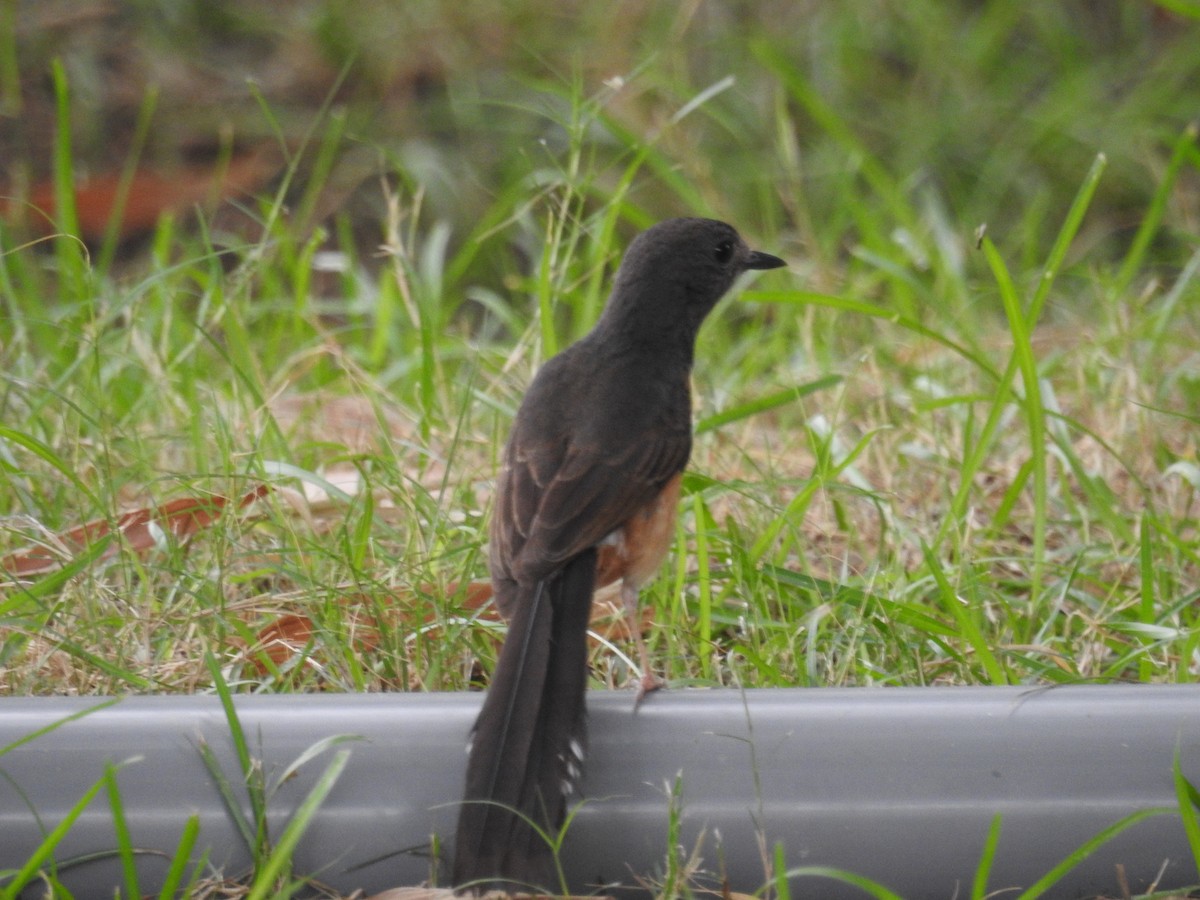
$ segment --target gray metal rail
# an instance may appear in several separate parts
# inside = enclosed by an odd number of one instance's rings
[[[783,844],[788,867],[836,867],[868,876],[909,899],[967,896],[994,816],[1003,817],[988,889],[1026,888],[1078,847],[1125,815],[1154,807],[1177,808],[1172,774],[1177,752],[1186,777],[1200,785],[1200,686],[1081,686],[1046,689],[982,688],[661,691],[633,712],[631,694],[591,693],[591,743],[584,804],[568,831],[562,858],[575,890],[662,872],[667,851],[669,790],[679,778],[682,823],[678,853],[700,848],[704,868],[740,891],[755,891],[767,878],[761,848]],[[464,742],[481,697],[464,694],[239,696],[238,715],[270,782],[313,743],[334,734],[357,734],[350,761],[294,855],[296,870],[343,889],[373,891],[430,877],[429,836],[451,837],[465,761]],[[201,815],[200,846],[226,874],[246,870],[250,859],[197,748],[202,740],[212,747],[231,782],[240,780],[227,725],[215,697],[129,697],[0,754],[0,869],[16,869],[112,762],[128,760],[117,778],[135,846],[171,853],[189,813]],[[1177,811],[1145,818],[1110,841],[1056,884],[1049,897],[1120,896],[1119,865],[1133,892],[1200,882]],[[0,701],[0,749],[99,701],[94,698],[5,698]],[[108,797],[101,791],[54,854],[58,862],[116,846]],[[79,897],[111,897],[121,875],[115,859],[64,868],[57,876]],[[313,785],[329,754],[308,762],[270,800],[274,834]],[[812,874],[792,878],[793,897],[864,897],[862,890]],[[153,891],[167,869],[166,857],[140,856],[143,892]]]

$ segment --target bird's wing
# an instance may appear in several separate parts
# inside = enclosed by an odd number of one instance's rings
[[[661,428],[633,439],[607,439],[598,444],[569,444],[558,452],[543,446],[524,446],[518,437],[510,448],[494,522],[493,540],[507,568],[516,580],[533,582],[549,576],[576,555],[595,545],[655,498],[667,482],[685,467],[691,448],[690,428]]]

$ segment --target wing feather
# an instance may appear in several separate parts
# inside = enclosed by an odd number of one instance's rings
[[[511,488],[499,491],[497,496],[510,498],[510,502],[495,511],[492,538],[513,580],[531,582],[550,576],[573,557],[593,547],[655,498],[669,480],[685,467],[691,449],[691,431],[670,429],[616,447],[606,446],[603,453],[594,445],[569,445],[549,476],[544,453],[538,460],[528,453],[513,458],[505,472]]]

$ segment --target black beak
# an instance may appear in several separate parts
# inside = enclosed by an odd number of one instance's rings
[[[787,264],[783,259],[769,254],[758,251],[751,251],[747,259],[746,268],[756,270],[767,270],[786,266]]]

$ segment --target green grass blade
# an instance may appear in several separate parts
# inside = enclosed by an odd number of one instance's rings
[[[1047,458],[1045,418],[1037,366],[1032,347],[1029,321],[1022,312],[1010,275],[993,243],[985,237],[983,241],[983,249],[999,289],[1013,340],[1013,357],[1022,376],[1024,388],[1021,403],[1029,431],[1029,442],[1034,492],[1033,544],[1030,577],[1030,602],[1035,607],[1040,601],[1046,545],[1047,519]]]
[[[112,820],[116,834],[116,847],[121,866],[126,895],[131,898],[138,898],[142,896],[140,888],[134,850],[124,809],[124,805],[117,779],[117,767],[108,761],[105,768],[105,778]]]
[[[922,541],[922,549],[927,567],[939,590],[943,605],[951,614],[958,624],[960,633],[964,637],[987,674],[989,683],[996,685],[1008,685],[1010,681],[1003,667],[996,657],[970,611],[965,609],[957,593],[950,584],[940,562],[926,544]]]
[[[1025,315],[1025,325],[1031,332],[1040,318],[1045,301],[1088,210],[1107,164],[1106,155],[1101,153],[1096,156],[1069,209],[1045,263],[1039,283],[1032,302]]]
[[[84,709],[77,711],[25,735],[0,749],[0,757],[27,744],[72,722],[112,706],[120,702],[120,698],[112,698],[97,703]]]
[[[818,457],[826,459],[813,473],[813,477],[807,479],[801,488],[788,502],[784,509],[767,524],[748,552],[748,556],[756,565],[760,562],[784,529],[803,519],[804,513],[817,492],[851,466],[854,462],[867,448],[876,432],[872,431],[863,435],[854,446],[839,460],[831,460],[827,452],[822,451]]]
[[[988,882],[995,857],[1001,831],[1002,815],[996,814],[992,819],[981,857],[976,869],[971,891],[971,900],[985,900],[988,896]]]
[[[796,67],[784,57],[782,50],[774,43],[759,39],[752,46],[753,54],[777,76],[793,99],[805,109],[820,129],[824,130],[844,151],[847,158],[856,161],[864,179],[875,194],[884,200],[890,213],[898,223],[910,227],[915,225],[913,210],[899,185],[883,164],[854,133],[834,107],[825,101]]]
[[[966,511],[975,477],[994,441],[1004,408],[1011,396],[1012,386],[1019,364],[1017,352],[1013,352],[1004,371],[998,378],[998,386],[987,418],[967,458],[963,461],[960,485],[951,502],[951,514],[944,517],[938,533],[937,542],[944,540],[949,531],[961,523]],[[1106,157],[1100,153],[1094,161],[1065,217],[1044,267],[1038,288],[1027,312],[1022,314],[1022,328],[1027,334],[1032,331],[1039,317],[1045,300],[1093,197],[1106,164]],[[1005,268],[1001,266],[1010,296],[1005,299],[1007,313],[1012,301],[1013,289]],[[985,248],[989,242],[985,239],[982,243]]]
[[[51,857],[54,851],[69,832],[77,820],[96,797],[108,785],[108,776],[106,775],[95,782],[67,812],[59,823],[43,840],[9,882],[0,892],[0,900],[17,900],[23,888],[31,882]]]
[[[1180,817],[1192,855],[1193,864],[1196,868],[1198,877],[1200,877],[1200,812],[1200,797],[1195,788],[1183,774],[1181,764],[1180,755],[1177,749],[1173,762],[1173,778]]]
[[[783,842],[777,841],[774,848],[774,869],[775,877],[774,881],[775,895],[775,900],[790,900],[790,886],[787,877],[786,857]]]
[[[350,494],[317,473],[294,465],[285,461],[270,459],[262,459],[259,465],[260,470],[265,474],[285,478],[292,478],[308,483],[326,493],[330,498],[351,506],[355,502],[355,498]]]
[[[936,330],[891,309],[839,296],[805,291],[747,291],[740,296],[741,300],[751,302],[774,303],[799,306],[814,305],[885,320],[913,333],[938,343],[970,362],[989,378],[999,381],[1001,376],[987,359]]]
[[[677,196],[683,208],[691,210],[696,214],[709,214],[711,210],[705,196],[685,175],[674,159],[662,152],[651,142],[647,142],[639,132],[631,130],[616,117],[601,115],[598,120],[622,144],[631,150],[634,158],[621,177],[632,183],[633,175],[643,167],[649,170],[653,177]],[[648,227],[654,220],[643,215],[635,223],[641,228]]]
[[[0,3],[0,115],[18,120],[22,111],[21,83],[17,36],[18,0],[7,0]]]
[[[1200,0],[1153,0],[1156,4],[1164,9],[1181,16],[1190,17],[1196,19],[1200,19]]]
[[[699,420],[695,427],[695,433],[699,434],[719,428],[732,422],[739,421],[767,411],[781,407],[800,398],[841,383],[843,379],[837,375],[829,375],[803,385],[786,388],[741,404],[731,407]]]
[[[26,449],[59,472],[74,488],[81,496],[87,498],[93,508],[100,509],[103,505],[95,494],[78,476],[72,467],[50,446],[33,436],[0,424],[0,440],[6,440]]]
[[[57,226],[69,237],[71,257],[63,271],[69,271],[75,264],[79,228],[74,187],[74,171],[71,138],[70,97],[67,75],[61,59],[55,58],[50,65],[56,105],[56,131],[54,147],[54,190],[55,208],[54,215]]]
[[[712,584],[710,569],[709,542],[710,529],[715,525],[701,493],[695,493],[692,498],[695,543],[694,556],[697,568],[696,581],[698,588],[698,606],[695,614],[699,645],[703,647],[711,647],[713,631],[713,607]],[[702,678],[708,679],[712,678],[711,661],[711,654],[704,653],[699,660]]]
[[[155,687],[155,682],[139,674],[131,668],[119,664],[107,658],[100,652],[94,652],[76,640],[67,638],[46,627],[43,632],[46,637],[53,637],[59,649],[89,666],[105,674],[120,684],[139,691],[149,691]]]
[[[1030,458],[1023,461],[1005,491],[1000,502],[995,511],[989,524],[989,529],[994,535],[1000,533],[1008,523],[1021,494],[1024,490],[1032,471],[1034,461]]]
[[[348,529],[345,537],[348,560],[355,571],[365,571],[373,543],[372,536],[375,523],[375,503],[371,487],[368,481],[367,489],[362,492],[356,504],[358,514],[353,520],[352,528]]]
[[[149,133],[158,99],[158,86],[152,83],[147,88],[138,115],[124,165],[120,177],[96,262],[96,271],[103,276],[109,272],[121,237],[121,227],[133,180],[137,174],[142,152]]]
[[[1016,898],[1016,900],[1034,900],[1045,895],[1060,879],[1090,856],[1096,850],[1117,835],[1131,827],[1149,818],[1160,815],[1178,813],[1177,809],[1170,807],[1155,807],[1130,813],[1102,830],[1070,854]]]
[[[1143,626],[1152,627],[1156,620],[1156,593],[1154,559],[1153,524],[1148,516],[1143,514],[1140,527],[1140,586],[1139,621]],[[1153,673],[1153,661],[1144,654],[1139,661],[1139,675],[1142,682],[1151,682]],[[1148,637],[1147,642],[1153,642]]]
[[[159,893],[160,900],[170,900],[181,895],[181,886],[201,829],[200,820],[198,814],[192,814],[187,819],[167,872],[164,877]]]
[[[206,652],[205,661],[224,711],[227,725],[239,764],[243,782],[251,806],[252,824],[255,832],[251,846],[256,862],[269,845],[265,791],[262,782],[262,775],[251,754],[247,740],[235,707],[228,686],[212,653]]]
[[[264,863],[256,872],[254,885],[246,900],[263,900],[272,893],[279,878],[284,877],[290,865],[296,846],[311,823],[319,808],[340,777],[351,755],[347,748],[339,751],[289,821],[277,844]]]
[[[1151,358],[1161,358],[1164,351],[1164,342],[1172,332],[1172,327],[1176,322],[1176,313],[1180,307],[1180,301],[1187,295],[1187,291],[1200,271],[1200,248],[1191,255],[1171,289],[1166,295],[1154,315],[1155,321],[1153,328],[1153,350]]]
[[[1189,150],[1195,146],[1200,127],[1195,121],[1187,125],[1175,141],[1170,159],[1122,263],[1113,286],[1113,294],[1118,297],[1124,295],[1137,274],[1143,270],[1146,253],[1153,239],[1161,226],[1166,209],[1181,170],[1188,158]]]
[[[245,816],[241,802],[228,778],[222,769],[214,751],[207,741],[201,740],[198,746],[198,751],[205,766],[211,774],[224,803],[249,852],[254,853],[258,845],[255,828]]]
[[[904,900],[903,897],[875,881],[864,876],[842,869],[824,866],[806,866],[787,870],[785,878],[825,878],[856,887],[876,900]]]
[[[317,741],[308,747],[279,774],[276,780],[276,788],[288,782],[299,770],[303,766],[333,747],[343,743],[361,741],[366,739],[361,735],[353,734],[342,734],[327,737]]]
[[[683,893],[682,889],[685,878],[676,848],[681,844],[681,825],[683,814],[683,781],[682,772],[678,772],[669,785],[666,845],[669,849],[666,859],[666,869],[662,882],[661,897],[678,897]]]
[[[63,586],[104,557],[117,537],[115,533],[110,532],[88,545],[87,549],[56,570],[40,577],[34,582],[17,582],[12,591],[12,596],[0,601],[0,616],[6,616],[18,611],[25,612],[25,607],[37,607],[47,598],[55,596]]]

